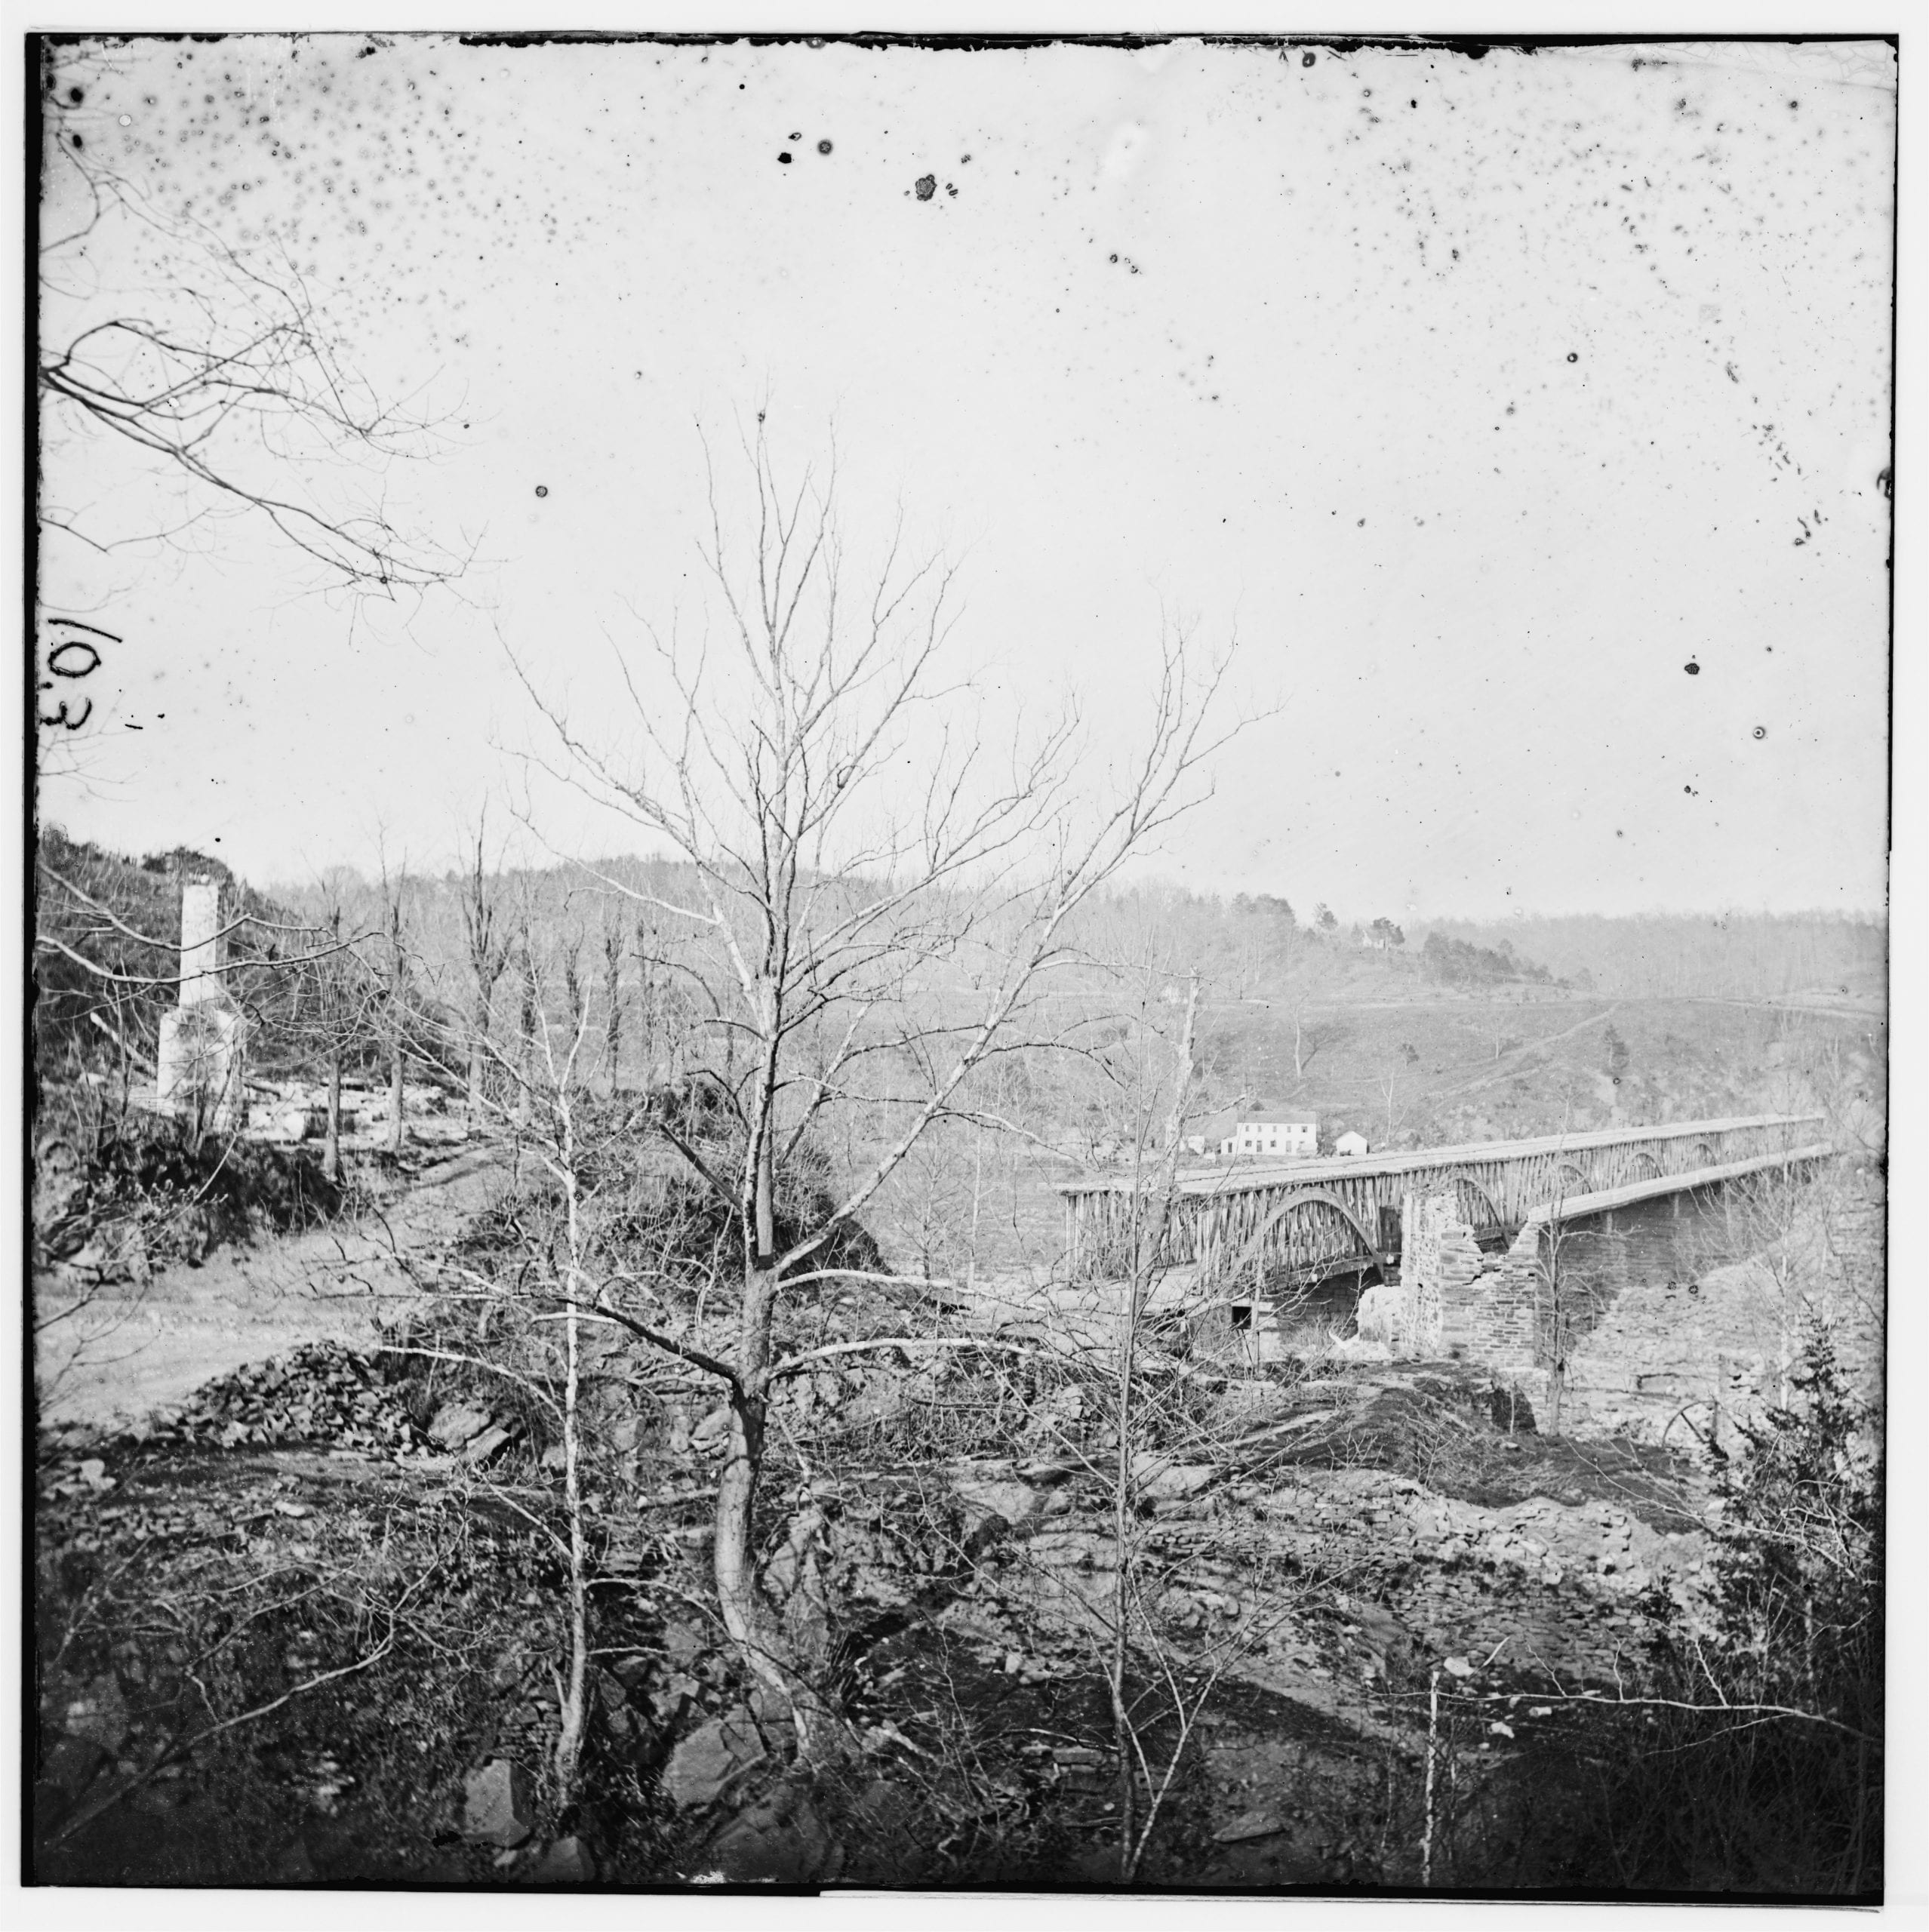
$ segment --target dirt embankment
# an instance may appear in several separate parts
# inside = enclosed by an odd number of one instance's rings
[[[386,1174],[371,1170],[366,1203],[347,1217],[300,1233],[217,1248],[196,1263],[176,1261],[146,1271],[146,1277],[91,1287],[52,1269],[35,1275],[36,1386],[42,1423],[85,1423],[100,1426],[135,1421],[155,1408],[181,1401],[209,1378],[314,1340],[333,1340],[373,1348],[417,1300],[409,1268],[449,1244],[510,1184],[508,1155],[493,1143],[477,1143]]]

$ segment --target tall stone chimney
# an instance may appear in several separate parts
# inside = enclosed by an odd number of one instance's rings
[[[218,998],[221,989],[219,975],[223,961],[220,883],[214,879],[202,876],[185,881],[182,889],[180,1004],[186,1008]]]
[[[177,1005],[161,1016],[157,1057],[157,1101],[162,1109],[193,1122],[196,1131],[237,1131],[245,1124],[245,1033],[242,1016],[225,992],[220,978],[224,958],[219,881],[202,877],[184,881],[182,887],[180,966]]]

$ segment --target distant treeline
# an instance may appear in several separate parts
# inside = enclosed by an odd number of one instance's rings
[[[1532,955],[1555,977],[1583,989],[1628,997],[1774,997],[1801,992],[1878,992],[1887,983],[1887,921],[1864,915],[1817,913],[1737,914],[1525,916],[1500,924],[1453,921],[1435,921],[1428,937]]]

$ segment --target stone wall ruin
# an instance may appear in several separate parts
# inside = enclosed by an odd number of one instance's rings
[[[1394,1359],[1467,1359],[1483,1364],[1500,1377],[1518,1384],[1546,1371],[1539,1333],[1544,1291],[1539,1225],[1524,1226],[1504,1255],[1483,1254],[1453,1192],[1407,1196],[1401,1215],[1401,1263],[1398,1279],[1371,1287],[1361,1296],[1356,1319],[1361,1338],[1384,1347]]]

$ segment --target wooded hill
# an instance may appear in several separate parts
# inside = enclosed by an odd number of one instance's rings
[[[1376,1144],[1474,1138],[1796,1103],[1820,1090],[1801,1072],[1817,1054],[1835,1057],[1827,1084],[1879,1109],[1881,1043],[1868,1027],[1884,983],[1886,931],[1879,923],[1821,916],[1531,919],[1496,928],[1438,924],[1411,937],[1388,921],[1348,929],[1322,908],[1307,927],[1282,897],[1220,899],[1152,884],[1112,891],[1079,913],[1074,964],[1057,974],[1034,1038],[1046,1043],[1006,1058],[996,1100],[1068,1161],[1100,1158],[1118,1130],[1110,1118],[1119,1068],[1153,1047],[1177,981],[1121,991],[1116,964],[1156,957],[1201,981],[1196,1057],[1199,1119],[1256,1106],[1318,1115],[1324,1137],[1356,1127]],[[82,1069],[141,1078],[151,1070],[160,1014],[176,1000],[181,881],[197,874],[222,880],[231,991],[251,1020],[250,1069],[258,1076],[318,1078],[338,1048],[346,1074],[379,1076],[401,1035],[411,1078],[463,1078],[479,1032],[498,1057],[531,1037],[535,1018],[586,1011],[596,1087],[634,1091],[675,1084],[705,1069],[729,1083],[736,1047],[712,999],[728,968],[714,945],[651,903],[689,899],[688,869],[662,860],[611,860],[583,869],[478,868],[368,880],[344,869],[306,883],[257,890],[211,856],[183,849],[129,858],[46,829],[38,842],[34,1043],[41,1079],[74,1078]],[[1814,1039],[1793,1040],[1768,1007],[1813,988],[1844,1008]],[[973,1004],[970,986],[932,982],[902,989],[927,1010],[934,1038]],[[1695,1000],[1744,1001],[1726,1015]],[[478,954],[477,904],[491,915]]]

